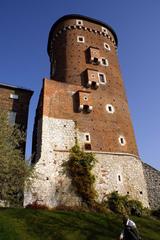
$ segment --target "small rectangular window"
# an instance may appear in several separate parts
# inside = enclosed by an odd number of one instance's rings
[[[77,42],[82,43],[86,42],[85,41],[85,40],[84,36],[77,36]]]
[[[109,64],[107,59],[103,58],[101,60],[101,65],[106,66],[110,65]]]
[[[91,144],[87,144],[89,143],[85,144],[85,150],[91,150]]]
[[[86,141],[89,141],[89,135],[86,135]]]
[[[108,34],[108,32],[107,28],[102,27],[102,32],[106,34]]]
[[[76,20],[76,25],[81,26],[83,26],[83,21],[81,20]]]
[[[85,133],[85,142],[90,142],[90,134],[89,133]]]
[[[124,137],[122,136],[120,136],[119,138],[119,142],[123,147],[126,143],[126,141]]]
[[[102,84],[106,84],[106,80],[105,75],[104,73],[98,73],[99,78],[99,82]]]
[[[122,176],[118,175],[118,180],[121,181],[121,177]]]
[[[8,118],[9,124],[14,125],[16,121],[16,112],[12,111],[9,111],[8,114]]]
[[[14,94],[11,93],[10,96],[11,99],[18,99],[20,97],[18,95]]]

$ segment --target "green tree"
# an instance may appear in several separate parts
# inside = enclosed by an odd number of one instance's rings
[[[0,199],[7,207],[7,205],[15,207],[22,205],[24,185],[27,179],[31,176],[32,172],[30,166],[26,162],[23,155],[21,146],[24,141],[24,132],[19,129],[15,124],[14,126],[9,124],[6,112],[1,111],[0,114]]]

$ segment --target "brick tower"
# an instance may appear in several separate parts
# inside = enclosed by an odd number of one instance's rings
[[[62,204],[71,205],[77,205],[81,203],[81,199],[75,194],[70,183],[70,179],[63,173],[62,163],[68,159],[69,151],[77,140],[82,149],[86,151],[91,151],[96,155],[97,161],[94,171],[96,179],[95,187],[98,193],[98,200],[101,201],[109,192],[116,191],[124,195],[128,194],[133,198],[142,201],[144,206],[148,206],[148,200],[142,165],[139,157],[129,112],[127,100],[121,75],[116,51],[118,42],[116,34],[110,26],[100,21],[80,15],[68,15],[59,19],[52,27],[49,34],[48,47],[48,53],[50,58],[51,68],[51,73],[50,80],[44,79],[36,114],[35,124],[33,138],[33,151],[35,154],[33,161],[36,165],[36,169],[39,174],[39,178],[34,183],[32,191],[26,195],[25,204],[35,201],[45,204],[52,207]]]

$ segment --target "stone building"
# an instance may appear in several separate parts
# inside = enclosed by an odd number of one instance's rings
[[[146,182],[144,176],[142,163],[139,156],[129,111],[128,104],[120,71],[117,54],[118,39],[113,29],[105,23],[94,19],[79,15],[68,15],[61,18],[53,24],[49,34],[48,47],[48,52],[51,66],[50,79],[44,79],[42,88],[36,113],[33,138],[33,152],[36,154],[33,160],[38,176],[34,182],[32,190],[25,195],[25,205],[32,202],[36,201],[41,204],[45,204],[50,207],[54,207],[58,205],[77,205],[81,204],[81,199],[76,195],[69,179],[65,174],[62,166],[63,162],[68,160],[69,150],[78,142],[82,149],[93,152],[96,156],[97,162],[94,170],[94,174],[96,178],[95,187],[98,193],[98,201],[102,201],[109,192],[116,191],[120,194],[124,195],[128,194],[131,198],[136,199],[141,201],[145,207],[149,207]]]
[[[20,128],[24,130],[26,133],[28,118],[28,113],[30,100],[33,93],[33,91],[31,90],[15,86],[9,85],[2,83],[0,83],[0,111],[5,110],[7,113],[8,111],[8,119],[10,123],[10,124],[15,125],[13,124],[18,124]],[[25,152],[25,147],[26,143],[25,141],[22,145],[22,150],[24,154]]]
[[[147,189],[149,201],[149,205],[151,208],[152,209],[156,209],[160,208],[160,171],[145,163],[143,163],[144,171],[144,173],[147,185]]]

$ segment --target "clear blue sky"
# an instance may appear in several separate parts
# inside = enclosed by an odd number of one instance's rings
[[[160,73],[160,0],[88,0],[89,1],[81,0],[44,0],[0,0],[0,82],[21,86],[34,90],[34,95],[31,101],[30,108],[29,125],[27,147],[27,157],[29,157],[31,150],[31,139],[35,110],[43,77],[49,77],[49,59],[47,55],[47,41],[50,28],[55,21],[60,17],[66,14],[76,13],[99,19],[111,25],[118,35],[119,42],[118,53],[123,79],[125,83],[129,104],[132,119],[140,155],[142,160],[155,167],[160,169]]]

